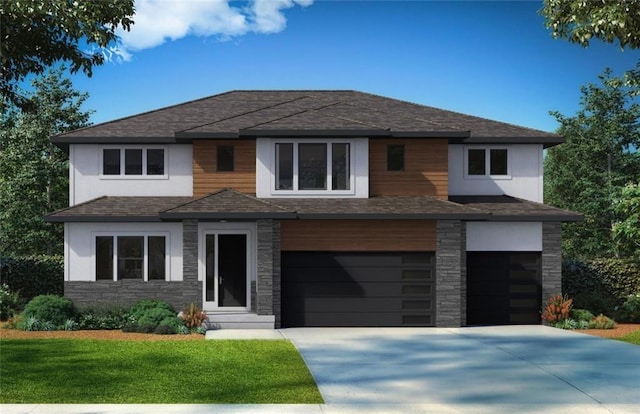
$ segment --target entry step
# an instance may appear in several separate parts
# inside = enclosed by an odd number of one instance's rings
[[[240,312],[205,312],[209,318],[206,324],[207,329],[275,329],[275,315],[259,315],[254,313]]]

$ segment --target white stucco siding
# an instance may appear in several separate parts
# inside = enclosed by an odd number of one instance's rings
[[[101,169],[102,146],[90,144],[75,144],[70,146],[69,158],[70,162],[70,206],[103,196],[193,196],[192,159],[192,145],[180,145],[152,146],[164,148],[167,153],[166,177],[149,177],[123,176],[101,177]],[[135,145],[124,146],[120,148],[138,148],[146,146]]]
[[[480,145],[476,146],[454,145],[449,145],[449,195],[500,195],[504,194],[536,202],[543,202],[543,194],[542,145],[536,144],[513,144],[509,145]],[[508,155],[509,175],[505,177],[465,177],[465,152],[467,148],[508,148]]]
[[[467,222],[466,232],[467,236],[467,251],[542,251],[542,223],[538,222]]]
[[[176,281],[183,281],[183,262],[182,258],[183,240],[182,223],[65,223],[65,281],[95,281],[95,236],[108,234],[119,235],[164,235],[168,238],[167,242],[168,248],[167,254],[168,266],[167,280]]]

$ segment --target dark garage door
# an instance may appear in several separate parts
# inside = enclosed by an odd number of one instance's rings
[[[514,252],[467,252],[467,325],[476,325],[540,324],[541,292],[541,261],[539,252],[530,253]]]
[[[282,318],[284,327],[311,326],[432,326],[434,322],[434,270],[435,262],[433,253],[345,253],[323,252],[282,252]]]

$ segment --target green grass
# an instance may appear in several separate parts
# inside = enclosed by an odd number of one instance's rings
[[[631,343],[636,345],[640,345],[640,330],[638,330],[622,337],[616,339],[626,342]]]
[[[292,344],[286,341],[104,341],[55,339],[21,340],[0,339],[0,403],[323,403],[322,398],[304,362]]]

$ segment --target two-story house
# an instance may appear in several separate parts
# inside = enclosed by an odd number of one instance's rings
[[[266,327],[316,326],[458,326],[476,324],[539,324],[542,300],[561,291],[561,222],[580,220],[582,215],[543,205],[543,149],[563,141],[554,134],[355,91],[233,91],[57,135],[51,141],[68,150],[70,165],[70,207],[48,215],[48,221],[65,223],[65,295],[78,304],[130,303],[142,298],[161,298],[180,308],[193,302],[205,309],[213,322],[225,326]]]

